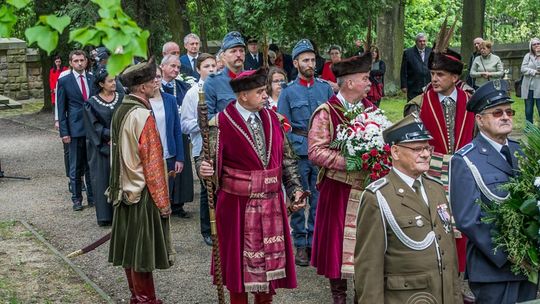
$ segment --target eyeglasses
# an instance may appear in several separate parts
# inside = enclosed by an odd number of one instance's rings
[[[485,112],[480,114],[490,114],[494,116],[492,117],[498,118],[502,117],[505,112],[508,117],[511,117],[515,115],[515,110],[511,109],[507,109],[503,110],[501,109],[500,109],[490,112]]]
[[[536,42],[538,43],[533,43],[532,46],[536,46],[540,45],[540,43]]]
[[[156,75],[155,78],[157,80],[162,79],[162,76],[160,75]]]
[[[418,155],[422,153],[424,151],[426,151],[431,154],[433,152],[434,148],[434,146],[429,145],[417,147],[410,147],[402,145],[396,144],[397,146],[405,148],[414,151],[412,152]]]
[[[272,83],[277,84],[282,84],[286,82],[283,80],[272,80]]]

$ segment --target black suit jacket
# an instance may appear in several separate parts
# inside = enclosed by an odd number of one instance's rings
[[[59,127],[60,137],[68,136],[75,137],[82,137],[86,135],[83,118],[84,106],[85,101],[82,94],[81,90],[78,85],[78,80],[73,72],[59,79],[58,82],[57,102],[59,121]],[[92,74],[86,72],[87,88],[87,97],[95,95],[94,82],[94,78]]]
[[[407,88],[408,92],[421,94],[422,88],[431,81],[431,76],[428,67],[428,59],[431,53],[432,49],[427,47],[425,49],[424,61],[422,61],[420,54],[416,46],[404,50],[401,67],[401,88]]]
[[[245,70],[253,70],[257,69],[262,66],[263,60],[263,55],[260,51],[257,57],[257,61],[255,61],[251,53],[247,52],[245,56],[244,69]]]

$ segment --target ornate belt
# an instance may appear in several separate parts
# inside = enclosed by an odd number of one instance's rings
[[[230,194],[241,196],[246,196],[255,199],[266,199],[276,197],[281,190],[281,183],[282,172],[281,167],[267,170],[258,170],[248,171],[231,168],[232,167],[223,166],[222,171],[223,172],[221,180],[222,183],[220,188],[221,190]]]

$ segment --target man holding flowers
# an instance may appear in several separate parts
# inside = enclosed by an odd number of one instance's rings
[[[496,80],[487,83],[476,91],[467,104],[467,111],[474,113],[479,132],[472,142],[461,149],[452,157],[450,171],[450,200],[458,229],[468,237],[466,274],[471,290],[475,294],[477,303],[513,303],[536,299],[537,285],[528,281],[525,275],[515,275],[512,271],[512,261],[508,257],[508,248],[500,248],[494,240],[495,235],[501,233],[493,222],[487,223],[483,220],[487,215],[481,204],[491,207],[507,203],[508,191],[500,186],[507,184],[512,177],[516,177],[519,170],[515,153],[522,153],[518,143],[508,138],[513,126],[512,120],[515,112],[511,107],[512,100],[508,95],[508,83],[503,80]],[[517,225],[514,229],[523,229]]]
[[[364,181],[368,176],[367,171],[347,171],[347,161],[341,150],[331,146],[339,134],[344,134],[348,132],[340,132],[339,127],[346,124],[349,120],[345,115],[348,109],[355,108],[360,112],[375,105],[365,99],[370,88],[369,73],[371,65],[371,54],[367,53],[362,56],[356,56],[334,64],[332,68],[340,88],[339,92],[316,109],[312,117],[308,137],[308,157],[313,163],[321,168],[319,173],[318,182],[319,196],[312,247],[311,264],[317,268],[317,273],[329,279],[333,299],[333,303],[346,303],[347,278],[353,278],[354,270],[354,234],[351,239],[347,234],[348,228],[356,224],[356,214],[360,196],[364,186]],[[344,149],[355,149],[351,146]]]

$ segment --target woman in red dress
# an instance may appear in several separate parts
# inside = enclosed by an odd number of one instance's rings
[[[49,80],[51,96],[51,100],[53,105],[55,104],[56,86],[60,73],[68,69],[67,68],[67,67],[61,65],[62,63],[61,57],[57,55],[57,56],[54,57],[54,61],[53,65],[50,70],[49,76]]]
[[[323,70],[321,76],[321,78],[327,81],[331,85],[334,92],[336,92],[340,89],[338,88],[336,78],[331,69],[332,65],[336,63],[341,61],[342,51],[341,52],[341,47],[336,45],[332,45],[329,49],[328,53],[330,57],[330,61],[327,61],[324,65]]]

